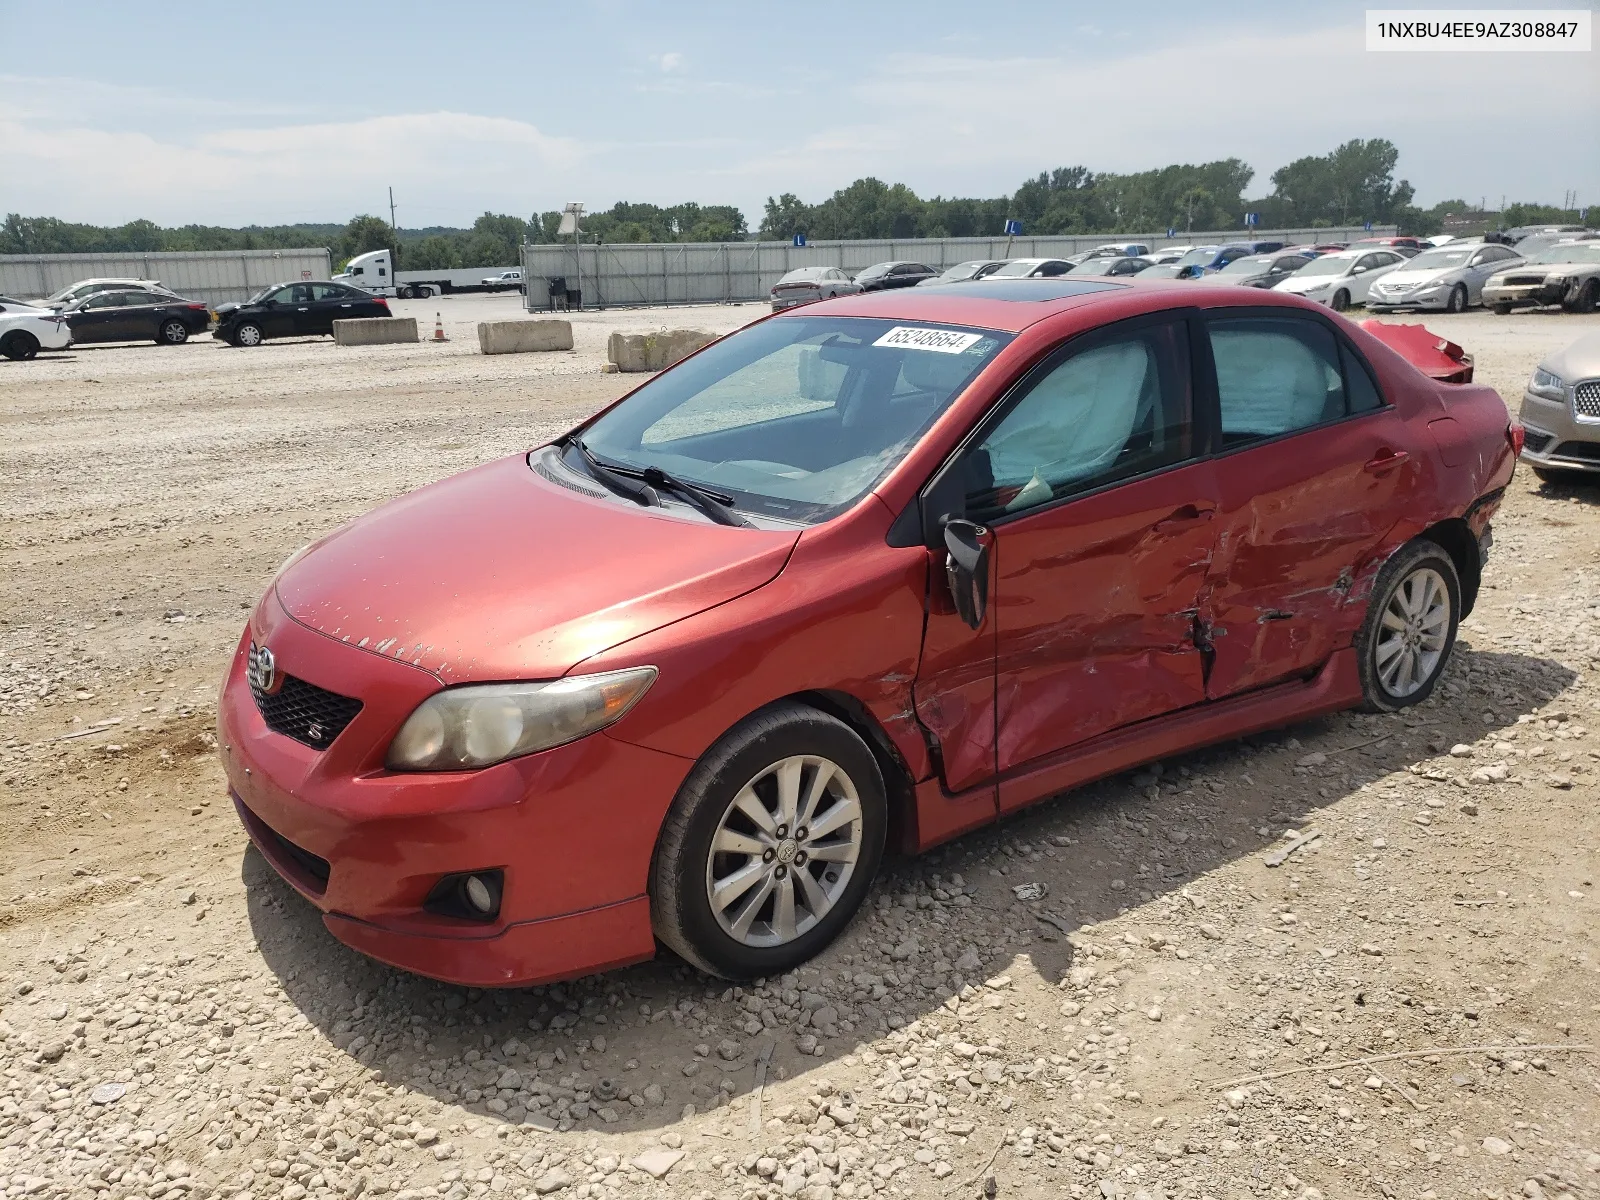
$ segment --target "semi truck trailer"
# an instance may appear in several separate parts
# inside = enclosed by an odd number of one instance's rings
[[[476,268],[424,271],[394,271],[392,251],[379,249],[350,259],[344,270],[333,277],[334,281],[357,287],[376,295],[405,299],[423,298],[460,292],[477,292],[521,289],[521,273],[519,268]]]

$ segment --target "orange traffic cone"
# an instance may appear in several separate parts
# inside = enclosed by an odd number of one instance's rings
[[[442,327],[442,322],[440,313],[436,312],[436,319],[434,335],[432,340],[435,342],[444,342],[449,340],[446,336]]]

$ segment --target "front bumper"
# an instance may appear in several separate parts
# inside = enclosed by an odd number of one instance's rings
[[[1417,295],[1408,293],[1390,296],[1373,291],[1366,302],[1366,307],[1371,311],[1402,311],[1443,310],[1448,307],[1451,290],[1447,288],[1438,291]]]
[[[440,686],[434,676],[389,657],[344,644],[293,622],[270,593],[258,608],[233,658],[219,703],[218,731],[223,763],[240,817],[258,850],[282,877],[322,912],[325,925],[339,940],[379,960],[419,974],[472,986],[513,986],[570,978],[649,958],[655,952],[646,891],[650,861],[661,820],[692,762],[597,734],[563,747],[477,771],[430,774],[390,772],[381,763],[388,742],[418,702]],[[324,750],[315,750],[268,728],[244,677],[249,641],[270,646],[282,671],[323,689],[365,700],[364,707]],[[441,875],[497,868],[505,872],[501,909],[493,921],[479,922],[427,912],[423,903]]]
[[[1481,300],[1485,306],[1491,308],[1498,305],[1515,307],[1526,306],[1551,306],[1563,303],[1568,297],[1568,287],[1564,281],[1557,283],[1523,284],[1513,285],[1485,285]]]
[[[1518,417],[1525,429],[1525,440],[1520,459],[1531,465],[1553,470],[1600,473],[1600,422],[1578,421],[1569,404],[1525,392]]]

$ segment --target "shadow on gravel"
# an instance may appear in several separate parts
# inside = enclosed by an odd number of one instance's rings
[[[1461,643],[1434,699],[1396,716],[1341,714],[1192,753],[1069,793],[915,859],[887,863],[863,911],[836,944],[796,974],[746,990],[704,976],[669,958],[568,984],[517,990],[463,989],[394,971],[343,947],[325,930],[318,915],[251,848],[240,863],[259,951],[295,1005],[342,1052],[378,1072],[382,1079],[463,1107],[487,1121],[622,1132],[658,1126],[725,1104],[752,1089],[756,1055],[772,1040],[772,1074],[783,1079],[852,1054],[857,1046],[936,1011],[963,988],[1014,966],[1054,984],[1072,964],[1077,930],[1175,893],[1218,866],[1257,853],[1364,785],[1411,766],[1463,775],[1471,765],[1447,758],[1450,747],[1517,724],[1517,715],[1555,699],[1577,676],[1557,662],[1524,654],[1477,650]],[[1484,820],[1505,819],[1505,792],[1480,788]],[[1024,903],[1012,891],[1020,883],[1045,884],[1044,899]],[[741,1105],[728,1121],[742,1129],[747,1110]],[[983,1104],[991,1088],[985,1082],[970,1101]]]

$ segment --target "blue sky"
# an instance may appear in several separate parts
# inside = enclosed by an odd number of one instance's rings
[[[1258,171],[1252,194],[1265,194],[1274,168],[1352,137],[1390,137],[1423,204],[1454,196],[1558,201],[1569,188],[1600,205],[1600,54],[1370,54],[1364,48],[1361,4],[1174,3],[856,3],[655,5],[608,0],[587,4],[212,4],[157,19],[147,6],[0,0],[0,210],[110,224],[145,216],[164,224],[341,221],[358,211],[387,214],[387,186],[394,185],[401,225],[465,224],[485,209],[526,214],[577,199],[597,209],[617,200],[735,202],[757,224],[763,198],[788,190],[814,202],[863,174],[907,183],[922,195],[1001,195],[1039,171],[1074,163],[1113,172],[1238,155]]]

